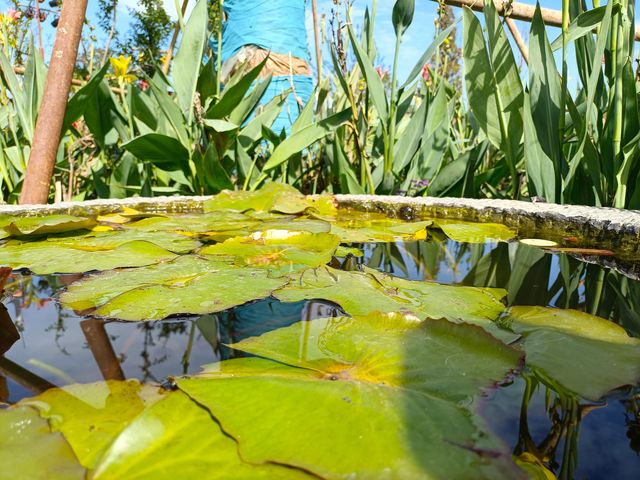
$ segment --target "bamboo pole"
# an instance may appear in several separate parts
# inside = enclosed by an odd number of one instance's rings
[[[181,28],[180,20],[176,24],[165,59],[162,69],[165,75],[169,72],[171,61],[173,56],[173,52],[175,48]],[[183,0],[181,8],[181,19],[185,15],[188,3],[189,0]]]
[[[528,49],[520,32],[515,22],[512,18],[508,17],[505,19],[508,27],[513,37],[515,42],[518,47],[525,62],[527,65],[529,62],[529,56]]]
[[[67,0],[63,3],[44,91],[43,98],[36,123],[35,132],[25,178],[20,198],[20,204],[47,204],[51,178],[52,178],[70,89],[87,7],[88,0]]]
[[[517,2],[513,2],[506,12],[502,1],[494,1],[496,9],[499,15],[509,17],[516,20],[531,22],[533,18],[536,9],[535,5],[533,5]],[[546,26],[562,27],[562,11],[546,8],[541,8],[541,12],[543,20]],[[468,7],[475,11],[484,11],[484,0],[442,0],[445,4],[456,7]],[[635,29],[635,41],[640,41],[640,30]],[[439,3],[440,0],[430,0]]]

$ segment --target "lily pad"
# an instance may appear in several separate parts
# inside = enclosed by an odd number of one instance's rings
[[[79,463],[71,448],[61,434],[51,432],[47,421],[39,416],[37,411],[31,407],[19,406],[0,411],[0,464],[2,468],[0,477],[7,479],[15,479],[26,478],[36,480],[48,480],[52,478],[79,479],[85,479],[85,470]]]
[[[503,378],[521,363],[520,354],[474,326],[453,324],[445,320],[429,320],[420,324],[396,314],[349,318],[344,317],[309,321],[307,329],[311,332],[307,337],[300,335],[301,325],[293,325],[232,345],[236,349],[264,357],[232,360],[212,365],[200,376],[175,380],[180,389],[209,409],[225,431],[238,441],[240,456],[250,463],[274,462],[302,468],[324,478],[498,479],[522,477],[507,450],[488,432],[473,412],[461,404]]]
[[[73,248],[86,251],[91,251],[112,250],[132,241],[144,241],[152,243],[164,249],[177,253],[187,253],[197,248],[202,244],[193,238],[169,231],[151,231],[147,232],[138,230],[128,229],[123,230],[116,230],[101,232],[93,232],[81,235],[63,237],[57,236],[49,238],[46,240],[60,246]]]
[[[73,284],[61,296],[61,302],[65,307],[81,311],[94,308],[97,316],[133,321],[162,319],[174,314],[201,314],[219,312],[244,303],[269,296],[273,290],[282,286],[287,282],[287,278],[270,278],[266,269],[234,266],[229,259],[206,259],[188,255],[179,257],[175,261],[144,268],[107,272],[83,279]]]
[[[68,215],[52,215],[48,216],[18,217],[12,217],[6,216],[0,219],[0,225],[9,234],[15,236],[23,236],[40,235],[72,231],[76,230],[89,229],[96,225],[96,220],[92,218],[80,217]]]
[[[259,228],[262,222],[237,212],[224,211],[210,214],[194,215],[185,215],[166,217],[158,217],[146,218],[124,226],[128,229],[146,232],[171,232],[194,237],[200,237],[210,240],[221,241],[238,236],[246,235]]]
[[[204,202],[204,212],[211,212],[223,210],[231,210],[242,212],[251,210],[269,212],[278,212],[288,214],[300,214],[309,209],[323,215],[333,214],[336,210],[331,196],[306,197],[293,187],[285,184],[275,183],[269,183],[260,190],[255,192],[245,191],[224,191],[216,195],[211,199]]]
[[[508,317],[504,318],[504,324],[525,338],[523,346],[526,356],[528,366],[533,368],[554,386],[558,384],[566,390],[591,401],[596,401],[615,388],[630,384],[637,384],[640,380],[640,340],[628,336],[623,328],[607,320],[574,310],[563,310],[536,306],[532,307],[518,306],[511,309]]]
[[[434,225],[439,228],[452,240],[462,243],[484,243],[492,241],[506,242],[516,237],[516,232],[502,224],[490,223],[467,222],[456,220],[439,219],[434,221]]]
[[[25,268],[36,274],[71,273],[79,273],[96,270],[108,270],[123,267],[136,267],[154,264],[175,258],[175,254],[146,241],[133,241],[125,243],[111,250],[99,251],[89,251],[82,249],[63,246],[45,240],[36,242],[8,242],[0,247],[0,265],[7,266],[17,270]]]
[[[199,252],[204,255],[215,256],[234,256],[236,265],[244,265],[262,268],[269,268],[273,274],[283,274],[309,267],[316,268],[329,262],[340,243],[340,239],[335,235],[324,233],[317,234],[284,230],[266,230],[247,237],[236,237],[217,244],[205,247]]]
[[[238,455],[236,442],[223,433],[209,412],[192,401],[187,395],[179,391],[171,393],[164,399],[144,411],[122,431],[104,454],[92,475],[92,479],[149,479],[202,478],[213,479],[289,479],[312,478],[307,473],[274,464],[252,465],[242,461]]]
[[[381,214],[352,211],[340,211],[335,217],[319,217],[331,223],[331,233],[339,236],[343,243],[360,243],[406,241],[415,240],[423,240],[427,238],[427,227],[431,226],[432,221],[428,220],[416,222],[408,222],[398,219],[393,219]]]
[[[82,466],[92,469],[104,451],[127,425],[146,408],[161,398],[157,388],[142,385],[137,381],[133,380],[128,382],[111,381],[80,385],[74,385],[60,389],[52,389],[32,399],[23,400],[20,404],[35,407],[43,418],[47,419],[53,431],[62,433],[71,446]]]
[[[294,302],[303,300],[322,299],[336,303],[349,315],[366,315],[375,311],[386,312],[400,312],[414,315],[418,321],[426,318],[446,318],[452,321],[461,321],[477,324],[506,340],[511,341],[518,337],[497,327],[493,322],[504,310],[504,306],[499,300],[507,294],[503,289],[468,287],[446,285],[425,281],[411,281],[383,274],[372,269],[367,269],[363,272],[349,272],[337,270],[330,267],[325,267],[314,270],[303,271],[299,279],[274,292],[275,297],[286,302]]]

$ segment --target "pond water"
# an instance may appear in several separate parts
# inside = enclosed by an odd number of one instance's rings
[[[199,372],[202,365],[244,354],[225,346],[270,330],[315,318],[342,314],[338,306],[322,300],[286,303],[271,298],[230,309],[222,313],[143,323],[108,321],[79,316],[61,307],[56,300],[57,292],[79,277],[75,275],[34,276],[15,274],[8,286],[7,312],[20,331],[21,339],[14,344],[0,361],[0,401],[13,403],[37,393],[50,386],[99,381],[105,378],[124,379],[135,378],[147,382],[164,382],[168,376]],[[548,389],[538,384],[524,416],[521,411],[527,381],[517,377],[511,384],[501,386],[482,400],[481,412],[496,433],[514,450],[521,449],[523,442],[543,443],[559,473],[568,462],[576,462],[570,478],[607,479],[636,479],[640,468],[640,388],[630,388],[611,393],[580,419],[576,442],[567,446],[565,437],[551,438],[566,422],[562,405],[545,405]],[[509,245],[491,242],[481,245],[463,244],[451,241],[433,242],[422,241],[385,244],[359,244],[366,255],[343,267],[350,268],[362,264],[409,279],[429,279],[448,284],[479,284],[473,275],[474,253],[481,250],[483,257],[508,255]],[[605,268],[585,264],[561,254],[547,254],[537,260],[540,264],[523,279],[515,297],[519,303],[584,308],[590,276],[597,278],[603,272],[616,282],[626,281],[631,289],[640,289],[639,282]],[[567,290],[559,282],[561,261],[571,263],[572,271],[585,270],[566,304]],[[618,316],[630,333],[636,333],[640,327],[638,316]],[[520,263],[519,255],[527,258],[535,248],[519,244],[512,264]],[[507,286],[514,281],[508,273],[499,285]],[[304,324],[300,324],[300,335],[304,336]],[[615,304],[619,299],[607,299]]]
[[[61,294],[87,276],[80,274],[32,274],[15,270],[5,282],[4,308],[0,313],[0,350],[0,403],[15,404],[55,387],[106,380],[138,379],[144,383],[169,385],[168,377],[199,374],[202,366],[225,360],[253,357],[251,348],[234,349],[228,346],[286,327],[301,348],[315,351],[317,339],[316,320],[329,318],[340,319],[347,314],[336,299],[306,299],[286,302],[270,296],[221,311],[197,315],[172,315],[166,320],[126,322],[92,315],[62,305]],[[458,242],[436,231],[427,238],[380,242],[342,242],[343,247],[352,248],[329,261],[333,272],[360,272],[366,267],[412,281],[433,281],[445,285],[504,288],[506,305],[555,307],[591,313],[621,325],[631,337],[640,337],[640,283],[635,277],[636,266],[633,261],[617,262],[615,256],[601,256],[594,252],[566,254],[542,249],[516,241]],[[511,452],[529,475],[536,478],[589,479],[636,479],[640,470],[640,387],[622,386],[597,399],[572,394],[557,377],[533,363],[533,351],[527,353],[526,364],[470,400],[463,400],[464,407],[479,414],[477,422],[484,422],[505,451]],[[614,356],[602,358],[605,378],[630,367]],[[560,359],[576,378],[591,375],[593,367],[572,363],[572,355]],[[492,463],[498,454],[488,447],[466,446],[484,462]],[[358,289],[349,292],[361,304],[377,301]],[[506,343],[518,344],[519,340],[488,330]],[[445,295],[435,300],[445,306],[458,301]],[[576,362],[585,361],[580,346],[576,346]],[[21,338],[10,340],[13,325]],[[565,339],[567,347],[571,351],[573,339]],[[506,473],[504,478],[519,478],[515,473]],[[437,468],[426,462],[425,471]],[[410,353],[405,339],[400,344]],[[419,455],[421,447],[410,447]],[[264,478],[280,478],[277,473]],[[466,348],[463,339],[459,348]]]

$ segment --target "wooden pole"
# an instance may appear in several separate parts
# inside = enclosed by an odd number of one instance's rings
[[[532,21],[536,9],[535,5],[526,4],[518,2],[513,2],[510,7],[506,12],[502,1],[493,1],[499,15],[509,17],[518,20],[530,22]],[[546,26],[562,27],[562,11],[546,8],[541,8],[541,12],[543,20]],[[441,0],[448,5],[458,7],[468,7],[475,11],[484,11],[485,0]],[[635,40],[640,42],[640,31],[636,28],[635,35]],[[439,3],[439,0],[432,0]]]
[[[88,0],[66,0],[63,4],[52,53],[41,106],[38,115],[27,171],[20,198],[20,204],[47,204],[49,189],[54,168],[70,89],[87,7]]]

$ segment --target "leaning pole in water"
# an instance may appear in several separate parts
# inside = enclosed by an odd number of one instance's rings
[[[222,63],[221,78],[223,85],[241,65],[256,66],[269,56],[261,76],[272,75],[272,80],[262,99],[263,104],[285,91],[292,89],[279,116],[271,128],[278,134],[283,128],[287,130],[298,115],[299,111],[312,95],[314,84],[309,59],[305,18],[305,0],[225,0],[224,5],[225,20],[223,25],[221,59]],[[217,53],[217,46],[213,40],[212,51]]]

